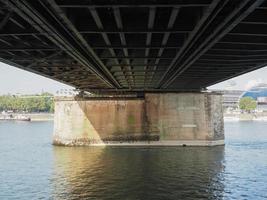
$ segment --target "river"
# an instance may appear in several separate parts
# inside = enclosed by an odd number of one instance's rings
[[[51,146],[53,127],[53,122],[0,122],[0,199],[81,199],[143,199],[147,200],[154,199],[246,199],[252,200],[267,199],[267,122],[225,122],[226,145],[214,147],[180,147],[142,148],[62,147]]]

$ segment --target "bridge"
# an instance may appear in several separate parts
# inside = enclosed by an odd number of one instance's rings
[[[267,1],[261,0],[126,0],[85,0],[81,1],[69,0],[0,0],[0,61],[19,68],[36,73],[72,86],[80,90],[105,94],[123,94],[132,93],[141,94],[144,102],[137,102],[130,110],[135,111],[141,109],[139,115],[129,114],[128,101],[123,103],[126,120],[124,126],[110,132],[112,137],[105,136],[103,141],[117,141],[121,132],[133,133],[130,139],[150,139],[157,140],[161,137],[169,139],[213,140],[218,131],[218,139],[222,139],[223,129],[218,121],[212,119],[222,114],[214,116],[213,112],[220,113],[218,94],[200,93],[208,86],[262,67],[267,64]],[[89,107],[97,101],[76,99],[71,101],[79,104],[80,108],[88,118],[85,108]],[[167,111],[178,117],[174,124],[170,118],[164,123],[162,117],[163,113]],[[190,123],[181,122],[175,125],[182,117],[190,112]],[[109,132],[98,126],[90,126],[94,133]],[[113,99],[114,110],[113,117],[121,105]],[[155,110],[151,103],[157,107],[158,116],[157,120],[151,115]],[[192,132],[202,132],[204,137],[192,136]],[[136,132],[152,133],[142,137],[136,136]],[[185,136],[180,132],[190,130],[191,137]],[[107,106],[106,100],[100,102],[96,105]],[[200,128],[204,122],[206,130]],[[138,119],[146,121],[143,125]],[[82,142],[89,140],[81,137]],[[173,108],[177,108],[177,112],[173,113]],[[202,121],[198,125],[193,121]],[[90,103],[82,106],[81,102]],[[196,108],[199,103],[204,106]],[[183,113],[185,108],[190,111]],[[208,131],[211,136],[203,133]],[[159,128],[159,122],[164,124]],[[166,131],[172,134],[164,135]],[[204,117],[196,119],[198,115]],[[92,124],[92,119],[87,120]],[[68,129],[73,130],[73,126]]]

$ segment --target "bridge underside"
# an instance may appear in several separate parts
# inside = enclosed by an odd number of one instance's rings
[[[210,85],[253,70],[265,66],[267,62],[267,2],[262,0],[126,0],[122,1],[114,0],[86,0],[82,1],[72,0],[0,0],[0,61],[68,84],[85,91],[198,91]]]

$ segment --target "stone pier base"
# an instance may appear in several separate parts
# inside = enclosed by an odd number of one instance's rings
[[[53,143],[57,145],[89,145],[96,146],[100,145],[135,146],[201,146],[224,145],[224,133],[222,103],[222,95],[214,93],[148,93],[142,98],[86,98],[74,98],[58,97],[55,101],[55,115]]]

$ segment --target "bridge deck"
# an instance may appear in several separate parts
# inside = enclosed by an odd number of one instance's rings
[[[128,0],[121,1],[117,0],[45,0],[0,0],[0,61],[68,84],[80,89],[90,91],[171,91],[200,90],[210,85],[253,70],[265,66],[267,62],[267,1],[261,0]]]

